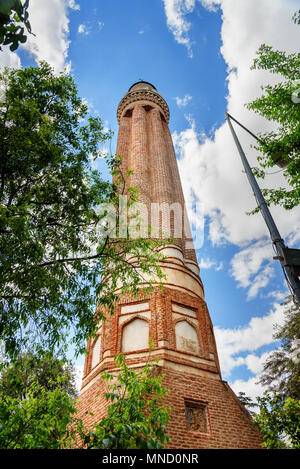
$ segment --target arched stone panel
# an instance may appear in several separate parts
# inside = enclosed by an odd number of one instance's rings
[[[101,344],[101,337],[102,336],[98,335],[95,341],[93,346],[92,353],[91,368],[93,368],[98,364],[100,360]]]
[[[148,340],[149,342],[149,325],[147,321],[139,318],[135,318],[124,326],[122,332],[122,343],[121,348],[122,352],[127,352],[145,349],[147,349],[149,345]]]
[[[199,345],[197,333],[194,327],[187,321],[183,320],[176,323],[175,325],[176,347],[179,350],[192,353],[199,353]]]

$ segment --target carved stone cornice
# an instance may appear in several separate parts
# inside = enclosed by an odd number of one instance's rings
[[[130,91],[124,95],[119,104],[117,111],[117,119],[119,124],[121,118],[127,111],[132,109],[136,104],[140,104],[144,106],[149,106],[153,107],[158,108],[164,117],[167,123],[169,122],[169,109],[167,104],[160,94],[155,91],[151,89],[140,89],[136,90]]]

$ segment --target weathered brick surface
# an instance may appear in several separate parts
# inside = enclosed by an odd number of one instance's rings
[[[141,296],[140,300],[126,296],[121,297],[113,316],[108,316],[102,327],[102,351],[98,360],[101,362],[105,353],[109,351],[111,359],[101,365],[101,369],[109,369],[113,368],[113,358],[116,354],[121,352],[121,345],[122,329],[128,322],[135,318],[140,316],[140,312],[128,314],[128,319],[119,326],[119,319],[122,306],[127,305],[133,305],[140,302],[148,302],[151,313],[149,324],[149,335],[152,339],[154,346],[153,352],[161,351],[161,357],[171,359],[169,352],[177,352],[174,325],[181,319],[173,317],[172,308],[172,303],[185,306],[195,311],[198,326],[197,331],[200,348],[199,353],[186,352],[176,359],[176,362],[188,366],[192,366],[197,369],[209,370],[215,373],[220,373],[218,357],[212,325],[205,301],[201,299],[175,289],[164,287],[163,290],[156,288],[147,296]],[[91,368],[91,350],[93,341],[89,341],[85,369],[84,386],[94,377],[93,371]],[[134,363],[139,363],[139,359],[135,360],[135,352],[127,353],[128,360]],[[194,363],[193,358],[194,356],[210,363]],[[168,341],[168,347],[160,346],[160,341]],[[148,348],[143,351],[148,354]],[[140,354],[141,350],[136,352]]]
[[[165,382],[166,387],[171,390],[166,401],[173,407],[172,416],[168,429],[168,433],[171,439],[168,446],[170,448],[233,449],[260,448],[261,440],[260,436],[254,426],[248,413],[240,404],[227,383],[217,380],[204,377],[197,377],[191,374],[178,372],[164,369],[163,371],[166,375]],[[207,420],[207,433],[203,433],[194,431],[188,431],[187,426],[185,412],[185,399],[188,399],[207,404],[206,418]]]
[[[164,385],[171,390],[165,402],[172,406],[171,418],[168,430],[171,439],[169,448],[259,448],[261,441],[259,434],[255,428],[247,411],[240,403],[227,384],[222,381],[212,325],[205,301],[174,289],[165,288],[161,291],[158,287],[147,297],[142,297],[141,302],[149,302],[151,313],[149,324],[149,329],[154,345],[152,355],[160,360],[161,372],[166,375]],[[126,322],[119,328],[118,321],[122,305],[134,305],[138,301],[129,297],[122,297],[116,309],[114,316],[108,318],[104,324],[103,333],[103,350],[98,368],[91,370],[91,352],[87,356],[86,371],[80,401],[79,414],[84,420],[87,425],[91,425],[105,415],[106,407],[106,402],[104,395],[107,389],[100,376],[100,370],[114,371],[113,356],[121,351],[122,327],[126,326]],[[193,309],[196,313],[198,324],[198,336],[200,347],[199,353],[182,353],[174,357],[173,353],[177,351],[174,328],[177,321],[172,314],[172,302]],[[199,433],[187,430],[185,410],[185,399],[207,404],[208,434]],[[128,364],[134,366],[144,363],[148,357],[148,349],[126,353]],[[110,351],[110,359],[102,360],[104,351]],[[138,312],[128,316],[128,321],[140,316]],[[85,411],[92,411],[95,417],[85,416]],[[168,346],[160,346],[161,341],[167,342]],[[201,362],[194,362],[195,358],[202,358]]]
[[[167,258],[167,266],[173,273],[165,283],[163,289],[156,288],[145,296],[141,295],[139,299],[121,295],[113,316],[108,316],[101,326],[101,349],[97,358],[98,363],[92,368],[92,356],[95,339],[89,341],[88,346],[81,392],[78,405],[79,415],[89,427],[105,415],[107,403],[104,394],[107,390],[106,384],[101,377],[101,370],[116,371],[114,367],[114,356],[122,351],[122,336],[128,324],[137,318],[146,322],[153,345],[152,357],[159,359],[159,368],[165,376],[164,383],[170,390],[165,402],[173,406],[168,431],[171,438],[169,448],[260,448],[261,439],[247,412],[228,385],[222,380],[213,328],[208,310],[198,285],[202,285],[199,275],[191,270],[185,259],[196,261],[195,249],[186,249],[184,238],[175,240],[183,256]],[[123,170],[133,169],[134,173],[130,178],[130,183],[141,191],[141,200],[149,206],[150,202],[180,203],[184,208],[184,199],[173,144],[166,119],[168,112],[166,103],[155,90],[143,90],[143,85],[139,83],[137,91],[134,87],[122,100],[118,112],[119,127],[117,153],[123,156]],[[206,432],[192,431],[188,428],[185,404],[185,400],[205,405]],[[194,342],[198,347],[180,348],[176,328],[182,320],[185,327],[194,331]],[[141,367],[148,359],[149,352],[146,345],[144,349],[138,348],[126,353],[126,361],[130,366]],[[188,277],[196,279],[198,283],[185,282]],[[191,290],[191,284],[199,290]],[[164,228],[160,220],[160,228]],[[85,412],[93,412],[93,416]]]
[[[162,371],[165,376],[163,383],[166,388],[170,390],[164,402],[172,408],[170,421],[167,430],[170,440],[167,448],[186,449],[260,449],[262,441],[258,432],[251,421],[251,417],[239,402],[226,382],[186,373],[181,373],[164,367]],[[83,418],[85,424],[89,427],[106,415],[106,408],[107,402],[104,397],[104,392],[107,392],[106,384],[99,376],[88,389],[82,395],[79,400],[79,417]],[[206,404],[207,433],[203,433],[195,431],[189,431],[187,427],[185,408],[185,399]],[[86,412],[93,412],[94,416],[84,413]]]

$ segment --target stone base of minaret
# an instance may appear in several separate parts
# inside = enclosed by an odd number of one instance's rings
[[[154,345],[150,357],[157,358],[160,372],[165,376],[163,385],[170,390],[165,399],[165,404],[172,407],[167,433],[171,437],[167,448],[186,449],[228,449],[261,448],[262,441],[259,433],[253,423],[250,415],[226,382],[222,380],[212,325],[205,301],[193,295],[168,286],[161,290],[157,288],[149,295],[138,300],[128,297],[120,299],[114,314],[101,324],[98,338],[89,342],[84,374],[78,408],[78,415],[88,427],[93,425],[106,415],[107,403],[104,393],[108,391],[106,383],[101,377],[101,371],[116,372],[113,359],[116,353],[124,353],[128,365],[137,369],[141,368],[149,358],[148,341],[150,336]],[[92,416],[85,412],[93,412]]]

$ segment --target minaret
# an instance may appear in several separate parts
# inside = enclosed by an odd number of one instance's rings
[[[169,109],[165,100],[150,83],[141,81],[132,85],[121,100],[117,112],[119,127],[117,147],[117,154],[122,156],[124,170],[133,169],[129,184],[140,190],[140,202],[144,203],[151,217],[151,226],[156,219],[158,229],[163,233],[170,228],[173,241],[171,245],[161,247],[165,258],[161,266],[166,276],[162,289],[156,288],[146,296],[139,299],[120,295],[115,313],[100,325],[97,338],[89,341],[80,396],[79,414],[88,426],[105,416],[107,402],[103,394],[108,391],[99,373],[104,370],[114,371],[114,356],[118,353],[125,353],[127,363],[135,368],[143,366],[147,362],[149,336],[154,344],[151,356],[159,359],[159,365],[166,377],[163,385],[171,390],[165,402],[173,407],[168,430],[170,438],[169,448],[260,448],[261,440],[248,412],[242,405],[227,383],[222,380],[212,323],[204,298],[204,292],[197,261],[187,221],[184,198],[173,144],[168,125],[169,119]],[[94,417],[86,416],[85,411],[93,412]]]

